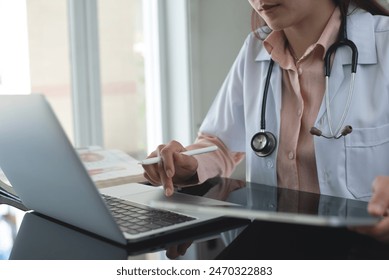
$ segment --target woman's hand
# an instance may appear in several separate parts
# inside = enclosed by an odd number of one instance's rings
[[[368,212],[375,216],[383,216],[383,219],[374,226],[360,227],[354,228],[355,231],[359,233],[369,235],[375,238],[380,241],[384,242],[389,243],[389,186],[389,176],[378,176],[373,183],[373,194],[371,199],[368,205]]]
[[[187,241],[187,242],[169,247],[166,251],[166,256],[170,259],[175,259],[181,256],[184,256],[188,248],[191,246],[192,242],[193,241]]]
[[[158,163],[150,165],[142,165],[145,171],[144,176],[152,185],[160,185],[162,184],[165,190],[165,194],[168,196],[172,195],[174,191],[174,184],[182,184],[186,182],[193,181],[193,178],[197,176],[197,172],[198,162],[194,157],[180,154],[186,150],[178,141],[172,141],[165,145],[161,145],[147,157],[155,157],[160,156],[162,160]]]

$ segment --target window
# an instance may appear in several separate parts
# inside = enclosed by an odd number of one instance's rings
[[[13,0],[15,1],[0,0],[0,31],[2,40],[0,46],[0,94],[28,94],[30,91],[30,79],[28,53],[26,7],[25,0]]]
[[[69,53],[69,29],[67,2],[66,0],[58,0],[54,1],[46,0],[36,0],[32,1],[25,1],[27,10],[28,42],[31,83],[31,89],[27,92],[44,94],[50,103],[70,139],[73,140],[74,136],[73,129],[73,121],[71,91],[71,85]]]
[[[107,0],[89,1],[60,0],[54,1],[48,0],[18,1],[26,4],[28,27],[29,71],[31,78],[31,88],[28,92],[45,94],[60,120],[67,134],[75,145],[94,144],[102,145],[107,148],[115,148],[123,150],[137,157],[142,157],[146,155],[147,146],[146,135],[145,81],[143,31],[143,15],[142,8],[144,0],[119,0],[111,1]],[[80,79],[75,77],[84,65],[76,65],[83,58],[82,47],[89,48],[84,51],[89,54],[91,45],[97,53],[94,63],[98,66],[94,81],[87,73],[82,79],[81,84],[96,82],[94,90],[90,90],[90,85],[85,85],[86,90],[78,85]],[[83,121],[88,126],[102,126],[95,129],[102,134],[102,142],[89,140],[77,142],[78,137],[77,133],[86,133],[82,125]],[[90,31],[97,30],[96,41],[91,40],[82,42],[84,46],[78,42],[74,42],[85,28],[77,26],[85,23]],[[101,110],[93,117],[101,118],[101,122],[89,123],[85,121],[89,116],[85,112],[89,110],[88,106],[99,106],[101,100]],[[75,105],[76,100],[84,98],[87,94],[94,95],[98,101],[92,105],[87,102]],[[95,14],[96,21],[87,21],[82,13]],[[74,90],[72,97],[72,84],[79,90]]]
[[[137,157],[145,157],[146,145],[145,90],[144,48],[143,37],[142,0],[98,0],[98,17],[101,85],[104,145],[109,148],[119,148]]]
[[[186,5],[186,1],[128,0],[33,0],[0,0],[1,30],[6,43],[0,46],[1,63],[0,68],[0,93],[17,94],[40,93],[46,95],[68,136],[75,146],[100,145],[109,148],[118,148],[138,157],[143,157],[158,144],[174,138],[185,143],[189,143],[190,119],[187,40]],[[171,106],[175,110],[167,110]]]

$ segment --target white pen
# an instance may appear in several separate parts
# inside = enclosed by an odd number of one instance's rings
[[[214,145],[215,146],[208,146],[208,147],[191,150],[181,152],[181,154],[190,156],[195,155],[211,152],[215,151],[219,148],[218,147]],[[151,158],[145,159],[139,162],[139,164],[146,165],[154,164],[159,162],[161,159],[161,157],[155,157]]]

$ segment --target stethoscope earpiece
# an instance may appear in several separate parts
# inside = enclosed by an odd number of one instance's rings
[[[328,139],[338,139],[347,135],[351,133],[353,129],[352,130],[352,126],[348,125],[346,125],[342,130],[340,134],[336,136],[337,135],[332,136],[324,135],[321,130],[315,127],[312,127],[310,130],[310,134],[314,135],[315,136],[321,136]]]
[[[318,137],[322,136],[322,131],[319,129],[315,127],[312,127],[310,130],[310,134],[314,136],[320,136]]]
[[[343,136],[345,136],[351,133],[353,129],[352,130],[352,126],[348,125],[346,125],[342,131],[341,134]]]
[[[252,138],[251,142],[251,146],[256,155],[260,157],[265,157],[269,155],[275,150],[276,146],[276,137],[270,132],[257,132]]]

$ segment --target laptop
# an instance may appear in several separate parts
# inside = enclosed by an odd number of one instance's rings
[[[220,202],[215,200],[177,193],[170,197],[166,197],[161,187],[154,187],[142,184],[127,184],[98,190],[65,133],[48,102],[43,95],[34,94],[13,96],[5,95],[0,96],[0,165],[13,187],[25,206],[29,209],[121,244],[126,244],[146,240],[212,221],[221,217],[219,214],[215,215],[201,214],[191,211],[158,211],[147,206],[151,201],[211,204]],[[122,208],[113,210],[107,206],[111,202]],[[164,216],[160,222],[155,222],[155,215]]]

